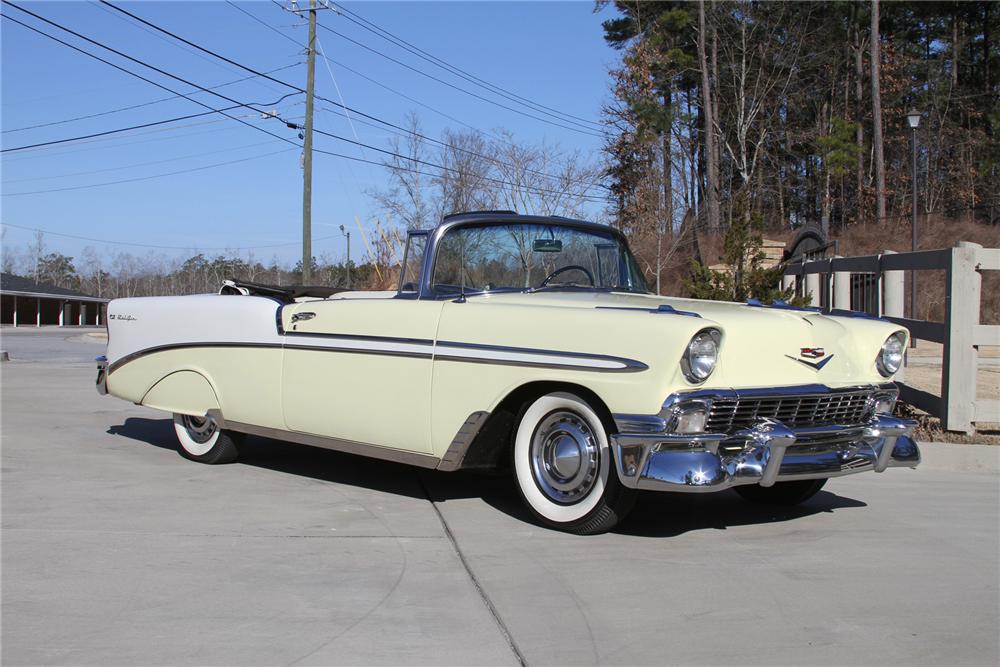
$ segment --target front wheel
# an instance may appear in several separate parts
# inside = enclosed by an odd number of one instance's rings
[[[574,394],[560,392],[546,395],[534,400],[523,412],[516,430],[512,449],[513,463],[518,489],[529,510],[545,525],[576,534],[594,534],[607,531],[624,518],[634,503],[636,493],[622,486],[614,469],[606,430],[598,414],[583,400]]]
[[[828,479],[822,479],[779,482],[770,487],[763,487],[756,485],[735,486],[734,490],[743,498],[751,502],[765,504],[791,506],[800,504],[811,498],[823,488]]]
[[[238,457],[237,443],[238,434],[220,429],[214,420],[207,416],[202,417],[174,414],[174,424],[182,455],[192,460],[209,464],[220,464],[234,462]]]

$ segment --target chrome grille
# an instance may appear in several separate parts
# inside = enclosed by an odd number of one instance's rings
[[[824,394],[785,396],[761,396],[717,398],[713,400],[705,431],[728,433],[739,429],[751,427],[759,419],[768,418],[780,421],[790,428],[803,428],[834,425],[857,425],[866,422],[871,416],[872,407],[869,400],[872,395],[872,391],[856,391]]]

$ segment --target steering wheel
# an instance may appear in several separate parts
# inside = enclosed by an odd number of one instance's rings
[[[568,265],[559,268],[552,272],[544,279],[540,285],[540,287],[544,287],[548,285],[553,278],[565,272],[572,270],[578,270],[585,274],[589,281],[592,287],[596,285],[593,275],[588,269],[580,265]]]

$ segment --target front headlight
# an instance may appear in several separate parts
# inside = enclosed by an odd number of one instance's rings
[[[697,333],[690,341],[680,362],[683,373],[688,380],[693,383],[702,383],[713,373],[717,362],[721,333],[716,329],[706,329]]]
[[[876,365],[880,374],[886,377],[890,377],[898,371],[902,363],[906,340],[906,334],[901,331],[893,334],[885,341],[876,359]]]

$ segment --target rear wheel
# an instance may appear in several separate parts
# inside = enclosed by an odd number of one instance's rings
[[[598,414],[582,399],[574,394],[560,392],[543,396],[530,403],[523,412],[515,432],[512,450],[513,466],[519,491],[530,511],[545,525],[576,534],[593,534],[607,531],[620,521],[634,505],[635,492],[622,486],[614,469],[606,430]]]
[[[797,505],[811,498],[823,488],[828,479],[822,479],[779,482],[770,487],[762,487],[758,485],[746,485],[734,487],[735,491],[746,500],[755,503],[790,506]]]
[[[209,464],[220,464],[234,462],[238,456],[237,441],[240,435],[233,432],[222,430],[212,418],[207,416],[199,417],[187,415],[174,414],[174,424],[182,455],[192,460]]]

